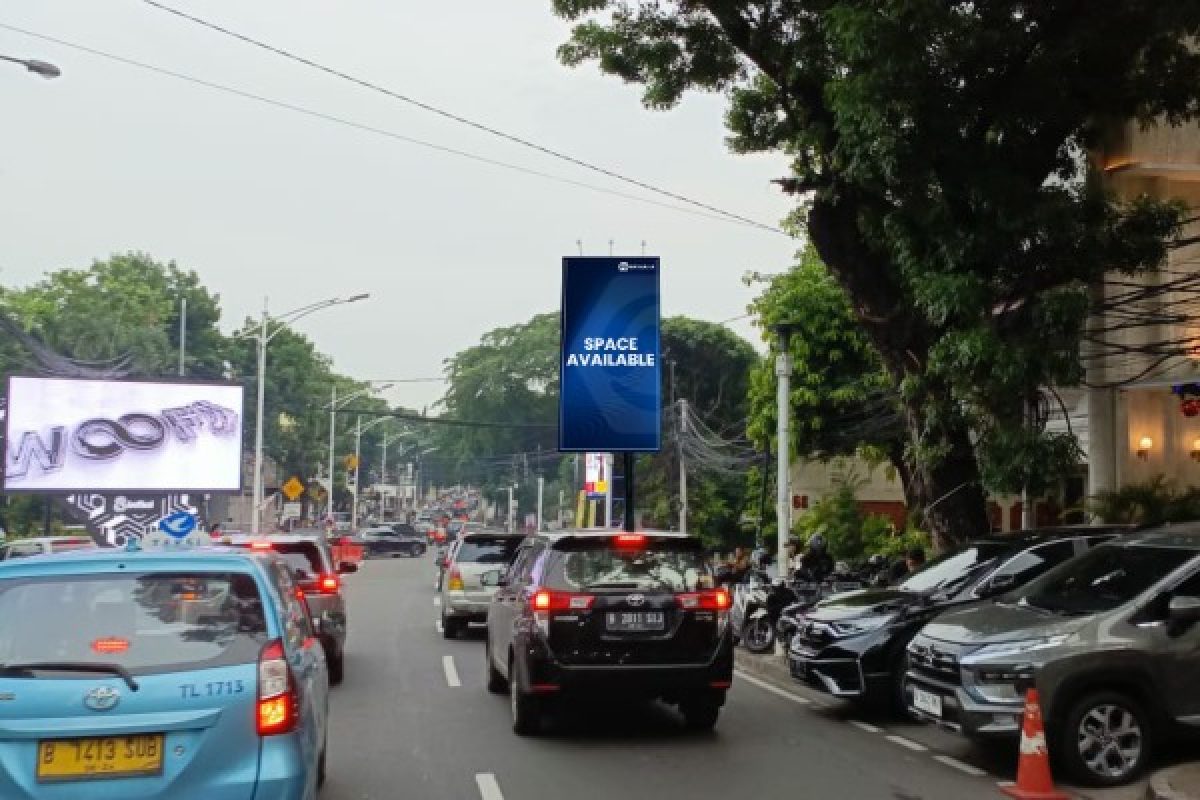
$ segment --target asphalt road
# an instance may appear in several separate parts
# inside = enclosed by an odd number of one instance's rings
[[[506,697],[487,694],[483,684],[483,645],[480,631],[463,640],[445,641],[436,628],[432,558],[426,558],[371,561],[346,580],[350,619],[345,683],[333,692],[329,738],[328,780],[322,800],[562,800],[655,800],[691,797],[830,798],[929,800],[998,796],[993,779],[938,762],[900,737],[887,738],[812,712],[800,700],[739,674],[715,733],[689,734],[671,708],[648,704],[624,704],[607,699],[566,713],[541,737],[523,739],[512,734]]]

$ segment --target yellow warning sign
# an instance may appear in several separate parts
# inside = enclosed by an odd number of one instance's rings
[[[304,484],[296,476],[292,476],[281,487],[282,492],[289,501],[294,501],[301,496],[305,489]]]
[[[355,455],[351,454],[344,457],[343,462],[347,470],[352,470],[356,469],[359,463],[359,458]]]

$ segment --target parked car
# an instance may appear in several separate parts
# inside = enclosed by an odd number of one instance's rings
[[[689,728],[710,729],[715,725],[733,675],[733,646],[729,623],[730,594],[717,587],[700,540],[677,533],[624,533],[609,531],[540,532],[525,538],[508,570],[494,569],[480,576],[482,585],[499,587],[488,606],[485,662],[488,691],[509,694],[513,728],[518,735],[536,734],[551,704],[568,704],[584,696],[609,695],[625,698],[658,698],[678,706]]]
[[[797,627],[788,650],[789,667],[794,678],[837,697],[904,710],[907,702],[904,690],[906,647],[925,623],[951,608],[999,594],[1025,584],[1059,564],[1117,536],[1125,528],[1068,527],[994,536],[975,540],[962,549],[936,559],[894,587],[847,592],[820,602],[797,619]]]
[[[454,638],[472,622],[481,623],[486,621],[488,606],[496,588],[481,584],[481,575],[498,568],[506,569],[524,536],[496,533],[471,532],[462,534],[446,560],[444,580],[440,583],[442,631],[445,638]]]
[[[374,558],[403,556],[413,558],[421,556],[426,552],[427,546],[425,542],[414,533],[410,535],[403,535],[398,533],[391,527],[382,526],[365,530],[360,533],[363,544],[365,558]]]
[[[357,565],[348,562],[336,563],[323,531],[310,531],[259,537],[243,535],[225,537],[222,543],[233,547],[277,554],[292,571],[297,587],[302,591],[312,617],[317,634],[325,651],[330,684],[340,684],[344,677],[344,654],[348,628],[347,610],[340,575],[358,571]]]
[[[1200,727],[1200,687],[1195,677],[1200,668],[1200,523],[1135,533],[1102,545],[1025,586],[982,605],[948,614],[927,625],[909,646],[908,697],[912,711],[921,718],[975,738],[1019,736],[1025,687],[1036,686],[1046,723],[1049,752],[1081,783],[1104,786],[1126,784],[1143,771],[1160,742],[1179,732]]]
[[[0,798],[154,798],[185,800],[281,798],[315,800],[324,777],[328,700],[327,661],[315,641],[305,604],[282,557],[270,553],[214,549],[168,552],[133,552],[126,548],[103,548],[0,562],[0,652],[4,653],[0,679],[5,735],[0,738]]]
[[[90,549],[99,547],[91,536],[50,536],[15,539],[0,547],[0,560],[6,560],[83,549]]]

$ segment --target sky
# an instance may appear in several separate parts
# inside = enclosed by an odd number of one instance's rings
[[[442,362],[489,331],[558,307],[562,255],[596,255],[645,253],[663,258],[662,311],[720,322],[742,316],[754,292],[740,281],[745,271],[778,272],[789,266],[797,243],[782,235],[611,194],[617,192],[672,205],[680,204],[527,149],[197,26],[136,0],[2,0],[1,23],[382,130],[607,190],[603,192],[471,160],[144,70],[0,27],[0,55],[42,59],[61,67],[62,77],[48,81],[0,61],[0,284],[17,288],[37,281],[49,270],[84,267],[111,254],[137,249],[192,270],[221,298],[226,331],[267,305],[276,314],[326,298],[369,292],[370,300],[322,311],[295,324],[334,360],[335,369],[358,379],[410,379],[383,394],[389,401],[411,407],[432,406],[442,393]],[[641,106],[639,88],[600,74],[594,65],[567,69],[554,54],[570,27],[551,13],[550,0],[253,0],[163,0],[176,8],[433,105],[662,188],[774,226],[790,206],[770,181],[788,172],[780,155],[734,156],[724,148],[723,97],[695,94],[671,112],[652,112]],[[749,319],[732,319],[729,327],[757,343]]]

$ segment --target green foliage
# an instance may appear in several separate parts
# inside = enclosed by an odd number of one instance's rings
[[[644,102],[651,108],[670,108],[689,90],[720,91],[730,98],[726,121],[731,149],[742,153],[775,152],[791,159],[791,174],[780,185],[800,199],[794,216],[849,299],[850,307],[900,396],[911,490],[940,540],[947,543],[989,530],[982,480],[1004,490],[1035,482],[1029,467],[1050,452],[1053,466],[1066,456],[1063,445],[1018,435],[1027,401],[1038,386],[1068,384],[1079,376],[1078,353],[1089,285],[1110,270],[1133,275],[1158,268],[1181,227],[1181,208],[1148,200],[1120,203],[1089,172],[1088,154],[1097,148],[1116,121],[1163,118],[1172,123],[1194,119],[1200,106],[1200,55],[1191,44],[1200,25],[1200,4],[1136,0],[1087,8],[1056,2],[943,3],[932,0],[846,0],[647,2],[624,0],[553,0],[554,11],[577,24],[559,56],[570,65],[594,60],[602,71],[644,85]]]
[[[1160,474],[1144,483],[1127,485],[1115,491],[1098,493],[1089,503],[1089,509],[1103,522],[1113,524],[1135,524],[1151,526],[1169,523],[1200,520],[1200,488],[1193,487],[1179,488]]]
[[[930,548],[931,540],[928,534],[915,529],[897,530],[892,520],[885,516],[863,513],[857,497],[858,482],[852,475],[838,475],[835,480],[834,491],[818,501],[806,512],[799,516],[794,525],[796,534],[805,542],[812,536],[819,533],[825,537],[831,552],[835,558],[858,564],[872,555],[881,554],[891,560],[902,558],[907,551],[914,547]]]

